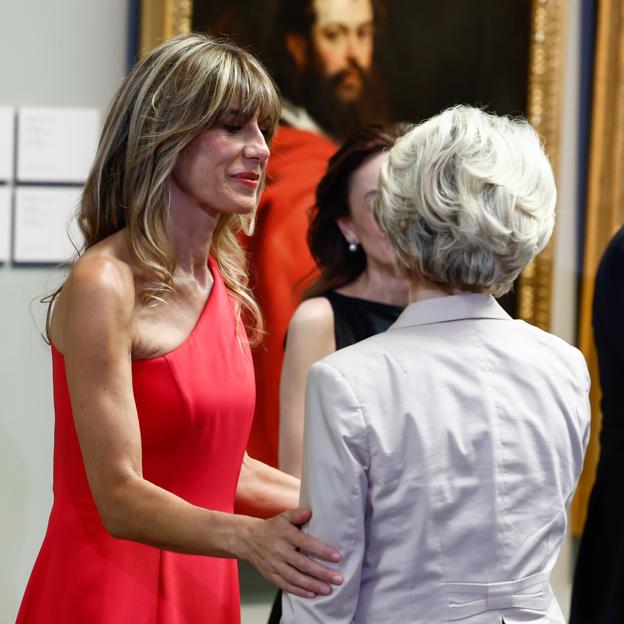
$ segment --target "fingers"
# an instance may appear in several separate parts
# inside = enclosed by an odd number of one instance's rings
[[[295,546],[310,555],[327,561],[336,562],[340,561],[341,557],[339,553],[332,547],[312,536],[300,532],[295,539]]]
[[[336,562],[340,561],[341,557],[339,553],[332,547],[312,536],[299,532],[294,539],[294,545],[298,548],[313,556],[327,561]],[[307,509],[296,509],[285,512],[281,515],[294,525],[298,526],[303,523],[308,522],[312,515],[311,511]]]
[[[323,584],[327,589],[329,584],[339,585],[343,582],[342,576],[335,570],[327,567],[309,557],[307,552],[300,552],[296,549],[299,545],[308,546],[317,546],[311,550],[317,552],[329,551],[332,556],[325,558],[334,561],[340,559],[339,555],[321,541],[301,534],[299,530],[287,524],[289,528],[288,534],[281,543],[275,544],[273,554],[277,556],[278,562],[274,570],[279,575],[296,573],[304,575],[308,580]],[[320,593],[327,593],[317,587],[311,590]],[[288,581],[295,585],[295,577]],[[302,577],[297,577],[300,581]]]
[[[340,554],[323,542],[300,531],[295,525],[307,522],[311,516],[311,511],[304,509],[298,509],[285,512],[279,516],[262,522],[262,530],[255,537],[250,560],[266,578],[282,589],[298,596],[311,598],[318,594],[325,595],[331,593],[331,584],[338,585],[343,582],[342,576],[336,571],[321,564],[308,556],[328,561],[336,562],[340,560]]]
[[[274,580],[278,586],[287,591],[291,590],[286,587],[294,587],[300,592],[312,594],[311,598],[317,595],[327,595],[331,593],[331,586],[327,583],[322,582],[315,578],[306,575],[284,562],[279,568],[277,572],[279,579]]]
[[[303,554],[293,551],[288,558],[287,563],[300,573],[305,574],[307,577],[315,579],[328,586],[331,584],[338,585],[342,584],[343,580],[342,576],[335,570],[322,565]]]
[[[289,584],[285,584],[282,586],[277,585],[282,590],[300,597],[307,598],[312,598],[316,597],[316,594],[301,589],[295,586]]]
[[[290,510],[283,513],[281,515],[294,525],[299,526],[304,523],[308,522],[312,515],[311,511],[308,509],[293,509],[295,510]]]

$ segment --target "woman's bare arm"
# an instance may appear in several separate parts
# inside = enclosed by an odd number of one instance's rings
[[[268,518],[290,509],[294,509],[298,507],[300,483],[299,479],[252,458],[245,452],[236,494],[236,512],[264,518]]]
[[[297,549],[310,552],[328,561],[336,559],[333,549],[302,533],[294,525],[307,521],[309,513],[295,511],[267,520],[228,514],[197,507],[143,478],[142,472],[140,428],[132,389],[132,328],[135,306],[134,284],[130,268],[114,258],[86,256],[78,262],[65,285],[55,313],[55,324],[65,360],[66,371],[75,424],[92,493],[104,525],[114,537],[132,540],[179,552],[246,559],[256,566],[262,574],[278,586],[303,596],[327,592],[337,573],[304,557]]]
[[[303,301],[297,309],[289,325],[287,342],[280,383],[280,427],[279,454],[280,468],[293,476],[301,477],[306,378],[310,368],[314,363],[336,350],[333,312],[329,302],[324,296]]]

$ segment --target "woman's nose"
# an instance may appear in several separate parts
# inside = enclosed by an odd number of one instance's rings
[[[265,137],[263,133],[258,126],[254,123],[251,129],[251,135],[248,139],[245,146],[244,156],[248,158],[254,158],[259,160],[263,164],[267,161],[270,153]]]

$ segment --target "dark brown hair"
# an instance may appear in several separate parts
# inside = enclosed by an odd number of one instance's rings
[[[366,267],[366,256],[361,246],[354,252],[348,251],[348,245],[337,224],[337,220],[350,214],[348,198],[351,178],[354,172],[359,169],[368,158],[391,148],[397,139],[411,128],[408,124],[399,123],[390,125],[371,125],[357,131],[347,138],[340,149],[330,158],[327,170],[317,187],[316,200],[308,233],[308,245],[312,255],[320,271],[320,276],[304,290],[302,298],[307,299],[316,296],[325,291],[340,287],[356,279]]]

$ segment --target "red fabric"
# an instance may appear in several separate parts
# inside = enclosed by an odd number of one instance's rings
[[[300,300],[304,284],[300,281],[316,270],[307,245],[309,213],[315,202],[315,188],[326,170],[328,160],[336,150],[336,146],[321,135],[289,127],[281,126],[276,134],[268,167],[267,185],[260,202],[255,233],[248,243],[254,293],[264,315],[267,333],[262,345],[253,352],[257,393],[256,409],[248,449],[251,456],[273,466],[278,465],[279,383],[283,356],[284,337],[291,317]]]
[[[16,623],[21,624],[194,624],[199,623],[240,624],[240,611],[237,565],[236,560],[179,554],[111,537],[103,527],[88,484],[73,421],[62,355],[52,348],[55,406],[54,502],[45,539],[28,584]],[[215,280],[210,296],[193,332],[181,346],[163,357],[133,361],[133,383],[142,439],[143,470],[145,478],[198,506],[232,513],[236,488],[253,412],[254,386],[251,357],[242,326],[238,328],[242,341],[236,336],[234,310],[215,262],[208,261]]]

